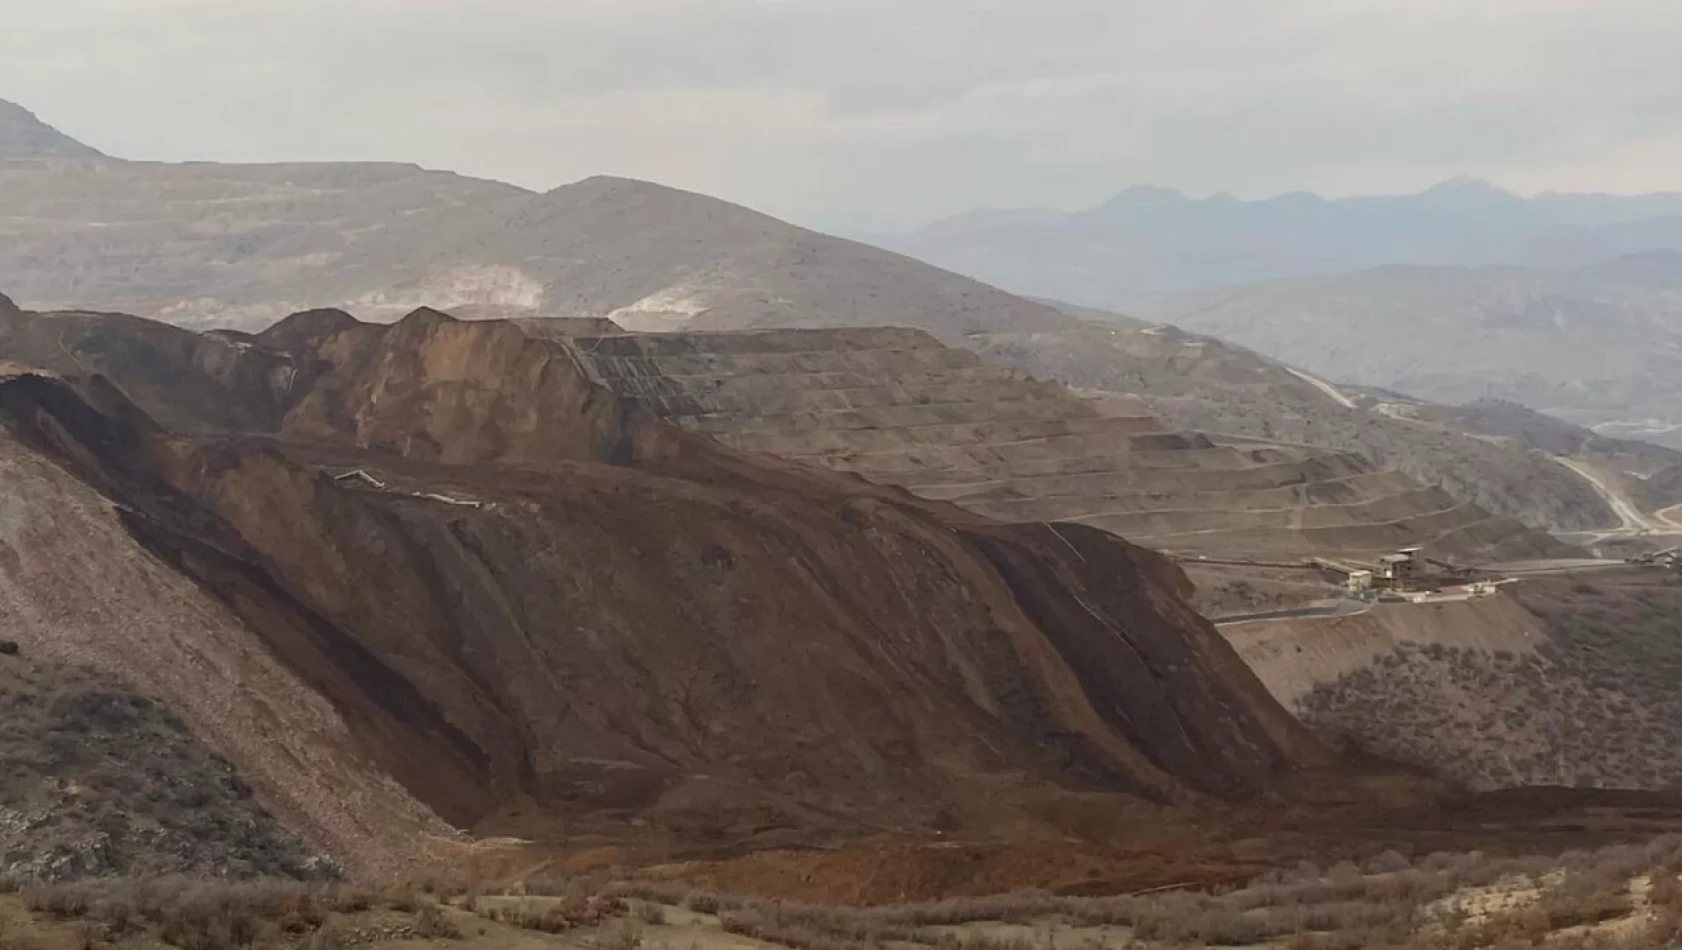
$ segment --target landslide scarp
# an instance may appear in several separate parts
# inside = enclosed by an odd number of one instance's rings
[[[682,842],[747,843],[888,830],[1011,834],[1125,829],[1133,809],[1275,793],[1330,761],[1185,601],[1185,578],[1167,561],[1105,533],[1077,526],[1003,525],[838,474],[736,451],[675,427],[591,381],[572,346],[500,322],[465,323],[425,310],[391,326],[366,325],[332,312],[302,314],[259,336],[196,335],[148,323],[139,338],[128,319],[78,316],[75,354],[102,353],[98,374],[25,375],[0,384],[0,410],[14,439],[111,501],[148,558],[193,581],[266,654],[329,706],[350,738],[305,771],[369,762],[454,826],[545,839],[588,834]],[[56,316],[20,315],[4,359],[53,361]],[[261,754],[262,738],[237,732],[224,738],[234,759]],[[270,784],[287,815],[308,806]]]

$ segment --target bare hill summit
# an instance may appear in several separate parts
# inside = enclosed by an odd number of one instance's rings
[[[1073,321],[1052,309],[876,248],[812,232],[726,202],[644,182],[597,177],[538,195],[515,187],[402,165],[364,164],[248,165],[43,161],[0,164],[0,269],[20,302],[45,309],[74,306],[148,313],[185,325],[260,329],[292,311],[341,306],[376,319],[392,319],[425,304],[482,316],[560,315],[610,317],[632,329],[882,324],[912,320],[950,335],[979,329],[1058,326]]]
[[[101,158],[100,152],[73,139],[43,122],[31,112],[16,104],[0,99],[0,159],[60,157],[58,158]]]

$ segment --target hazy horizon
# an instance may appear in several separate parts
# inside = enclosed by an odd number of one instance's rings
[[[1415,192],[1460,174],[1486,178],[1516,191],[1642,193],[1680,188],[1682,71],[1672,54],[1682,38],[1682,5],[1632,0],[1218,0],[1173,5],[1095,0],[585,0],[560,5],[527,0],[66,0],[52,5],[12,4],[0,43],[0,93],[93,147],[133,160],[402,160],[543,189],[598,173],[644,178],[737,201],[791,219],[852,228],[905,228],[977,207],[1091,207],[1133,183],[1254,198],[1302,190],[1328,196]]]

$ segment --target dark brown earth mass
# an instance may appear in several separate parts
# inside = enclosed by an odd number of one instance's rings
[[[674,427],[589,381],[560,347],[507,322],[466,323],[426,310],[386,327],[327,310],[297,315],[261,335],[192,333],[132,317],[11,313],[0,318],[0,356],[12,363],[0,392],[8,451],[32,453],[107,498],[144,553],[191,579],[343,720],[349,739],[331,761],[369,762],[458,829],[541,839],[637,836],[730,845],[802,840],[814,834],[1089,834],[1096,814],[1108,833],[1137,833],[1122,816],[1227,799],[1274,799],[1332,762],[1186,602],[1186,579],[1169,561],[1096,529],[1001,524],[846,476],[737,452]],[[222,743],[235,761],[264,756],[266,738],[223,728]],[[278,782],[254,779],[284,817],[313,808]],[[189,684],[164,698],[207,717]],[[325,844],[374,852],[378,836]],[[51,539],[17,555],[55,558]],[[148,603],[123,602],[140,623]]]

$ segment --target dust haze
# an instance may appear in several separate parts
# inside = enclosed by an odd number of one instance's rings
[[[1306,188],[1324,194],[1407,191],[1465,172],[1520,190],[1659,190],[1682,157],[1682,135],[1674,126],[1682,85],[1673,53],[1682,37],[1682,7],[1644,0],[1376,0],[1203,0],[1185,5],[1103,0],[650,0],[570,2],[399,3],[388,0],[75,0],[47,5],[6,0],[6,31],[0,37],[0,97],[26,103],[75,137],[124,158],[239,161],[383,159],[409,161],[544,189],[600,172],[627,175],[693,189],[827,228],[900,228],[977,205],[1082,207],[1138,182],[1253,197]]]

